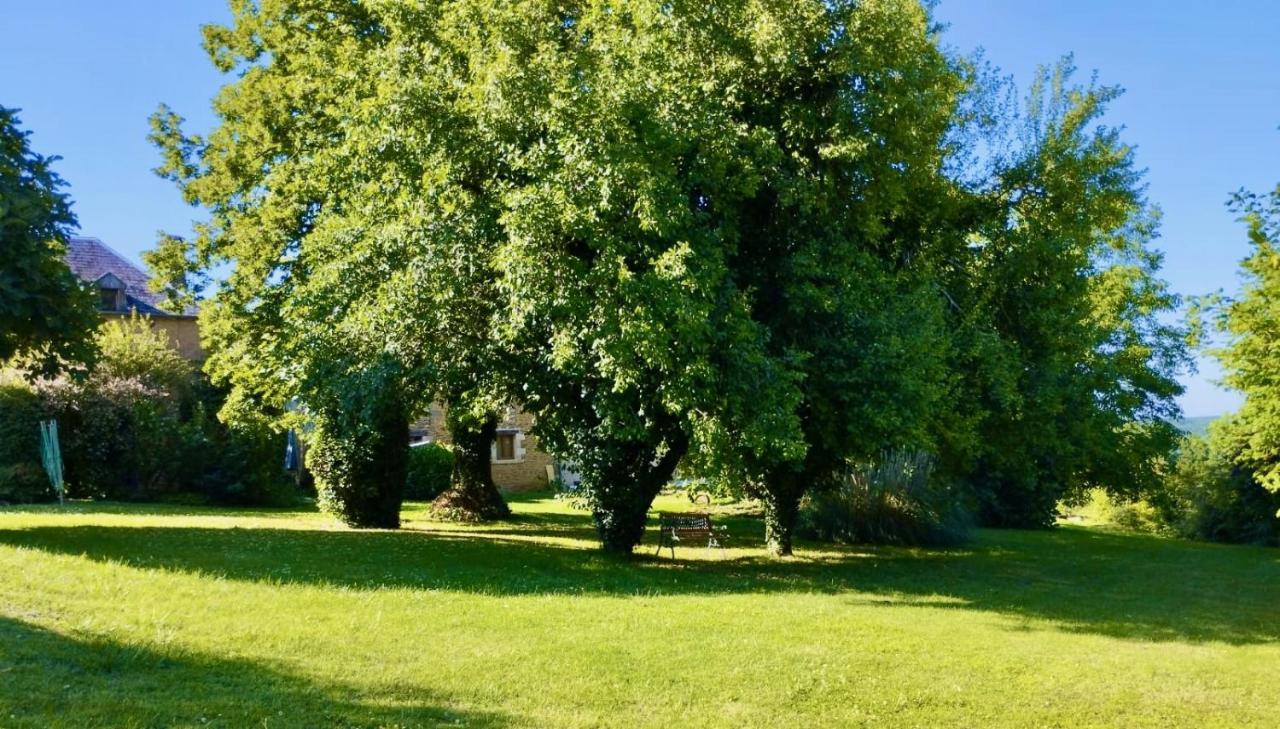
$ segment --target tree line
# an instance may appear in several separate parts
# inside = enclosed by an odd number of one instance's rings
[[[787,555],[799,502],[861,460],[895,447],[936,452],[942,476],[966,484],[986,524],[1047,526],[1058,502],[1093,486],[1140,494],[1175,443],[1175,372],[1187,362],[1186,332],[1167,317],[1180,303],[1158,277],[1157,212],[1146,200],[1132,151],[1100,118],[1117,89],[1074,82],[1069,59],[1045,70],[1021,103],[993,69],[942,48],[929,8],[914,0],[842,2],[460,2],[420,7],[371,1],[333,6],[300,1],[237,5],[233,24],[204,29],[210,58],[232,77],[214,101],[219,123],[208,135],[191,135],[168,108],[152,119],[166,174],[209,216],[190,239],[167,238],[149,261],[177,296],[192,296],[222,269],[202,310],[211,373],[234,391],[223,415],[274,412],[301,401],[316,424],[312,462],[324,505],[355,526],[397,525],[408,419],[433,399],[446,402],[459,452],[454,504],[500,516],[486,458],[496,410],[511,401],[537,416],[537,435],[558,457],[578,464],[605,550],[628,553],[642,536],[647,509],[676,468],[717,479],[763,502],[771,551]]]
[[[647,510],[677,468],[763,503],[770,550],[788,554],[800,501],[839,482],[851,466],[890,451],[931,453],[935,476],[955,485],[986,525],[1037,527],[1053,523],[1056,505],[1098,487],[1130,499],[1158,490],[1177,448],[1175,375],[1189,364],[1190,328],[1174,316],[1182,303],[1160,277],[1159,212],[1145,197],[1141,170],[1117,129],[1101,121],[1119,89],[1078,81],[1069,58],[1043,69],[1021,98],[997,69],[944,47],[928,4],[912,0],[652,2],[463,0],[422,6],[370,0],[340,4],[282,0],[235,4],[232,23],[204,28],[205,50],[229,79],[215,99],[216,128],[196,135],[167,107],[151,119],[164,174],[206,215],[190,237],[163,236],[146,261],[175,303],[199,300],[210,376],[229,391],[222,418],[313,424],[309,459],[323,506],[353,526],[398,526],[410,419],[436,400],[446,404],[456,454],[451,488],[436,502],[444,514],[497,519],[507,511],[487,471],[497,412],[514,402],[534,415],[540,443],[578,469],[605,550],[628,553],[643,535]],[[1274,241],[1274,223],[1260,222],[1254,236]],[[1259,199],[1250,198],[1254,219],[1268,221]]]

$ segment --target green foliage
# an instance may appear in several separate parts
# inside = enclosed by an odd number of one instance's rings
[[[943,485],[933,477],[933,465],[929,455],[919,452],[894,451],[886,453],[876,461],[852,468],[832,487],[811,493],[802,504],[797,532],[801,537],[848,544],[889,544],[907,546],[948,546],[963,543],[971,537],[972,515],[960,490]]]
[[[1160,523],[1182,537],[1224,542],[1280,545],[1280,495],[1270,492],[1258,483],[1253,474],[1234,463],[1232,455],[1238,451],[1232,447],[1229,431],[1231,423],[1214,424],[1209,438],[1190,436],[1183,441],[1174,467],[1168,476],[1165,491],[1154,500]]]
[[[296,488],[283,472],[281,461],[281,438],[262,421],[225,426],[212,417],[224,395],[197,377],[189,364],[168,346],[163,332],[152,329],[148,319],[137,317],[105,323],[98,335],[99,364],[87,379],[40,380],[35,387],[5,385],[5,398],[22,393],[22,418],[13,417],[16,408],[0,407],[0,433],[32,429],[42,416],[58,420],[68,493],[73,497],[152,500],[186,494],[217,503],[287,505],[296,500]],[[0,467],[22,460],[8,460],[7,448],[0,444]],[[25,456],[38,465],[37,454]]]
[[[307,454],[307,465],[314,474],[320,508],[353,527],[396,528],[401,523],[399,514],[407,479],[409,417],[405,402],[395,387],[400,375],[397,364],[385,361],[363,370],[347,370],[341,378],[347,385],[342,391],[318,390],[310,403],[316,427]],[[327,383],[338,381],[336,376],[327,373],[322,380]]]
[[[194,373],[191,365],[170,345],[166,332],[153,326],[150,318],[133,311],[128,318],[112,318],[101,325],[96,336],[96,343],[101,356],[93,375],[102,380],[134,380],[163,394],[165,398],[176,401],[190,396]]]
[[[1144,501],[1112,503],[1108,515],[1115,525],[1123,529],[1138,532],[1155,532],[1160,530],[1160,524],[1157,513],[1150,504]]]
[[[60,189],[66,185],[50,167],[57,157],[44,157],[30,150],[27,132],[20,129],[16,111],[0,106],[0,245],[5,261],[0,270],[0,363],[18,356],[17,364],[49,375],[70,365],[89,363],[93,360],[92,333],[98,321],[93,299],[65,263],[65,238],[77,226],[68,197]]]
[[[419,323],[411,310],[400,310],[389,289],[424,236],[446,221],[431,218],[407,219],[402,213],[420,203],[433,210],[436,198],[416,194],[413,185],[430,184],[411,147],[381,135],[389,128],[370,121],[388,108],[369,99],[385,78],[387,92],[403,101],[406,89],[395,84],[394,56],[373,57],[386,38],[374,16],[375,6],[355,4],[336,14],[305,2],[236,3],[232,25],[205,27],[206,48],[217,67],[240,71],[219,95],[214,107],[222,122],[206,139],[183,135],[180,118],[164,107],[153,118],[153,139],[165,157],[158,172],[176,182],[189,202],[206,207],[210,216],[188,241],[165,235],[148,262],[157,281],[178,300],[193,301],[216,268],[220,284],[201,308],[201,328],[210,379],[230,392],[219,416],[232,424],[265,418],[278,427],[314,418],[313,460],[322,504],[354,525],[396,525],[408,445],[403,413],[429,403],[441,383],[427,365],[455,360],[431,358],[430,338],[406,336],[384,322]],[[428,273],[447,283],[456,279],[428,266]],[[427,311],[426,288],[411,290]],[[380,363],[398,361],[394,373]],[[375,7],[396,15],[396,6]]]
[[[149,319],[135,315],[103,324],[95,339],[100,358],[94,372],[86,379],[47,381],[39,386],[49,412],[59,421],[69,494],[81,498],[147,498],[186,487],[183,433],[179,427],[184,403],[190,395],[194,371],[168,344],[163,332],[152,329]]]
[[[1118,89],[1073,86],[1070,59],[1042,73],[1029,95],[1025,113],[1013,113],[980,144],[992,156],[990,177],[965,182],[972,196],[968,212],[978,223],[943,260],[942,280],[952,304],[951,392],[937,429],[943,472],[966,482],[979,499],[984,524],[1036,528],[1052,525],[1057,502],[1082,498],[1096,486],[1131,499],[1159,489],[1161,466],[1175,447],[1178,434],[1169,421],[1177,416],[1175,374],[1188,363],[1186,329],[1167,323],[1180,303],[1158,276],[1162,257],[1150,246],[1157,232],[1158,212],[1144,199],[1141,174],[1117,130],[1097,124]]]
[[[191,418],[178,425],[183,455],[179,461],[182,487],[213,503],[233,505],[293,506],[299,499],[298,484],[283,469],[283,437],[264,419],[223,424],[214,415],[224,394],[199,379],[197,389],[204,392],[193,406]]]
[[[174,477],[182,448],[178,430],[178,403],[165,391],[150,387],[135,378],[122,379],[94,376],[83,382],[56,381],[41,385],[41,393],[49,412],[59,423],[68,495],[74,498],[146,499],[183,486]]]
[[[0,371],[0,502],[12,503],[48,500],[55,496],[41,465],[39,449],[39,426],[43,413],[39,397],[32,388],[6,373]]]
[[[39,464],[27,462],[0,465],[0,504],[37,502],[51,500],[55,495],[45,471]]]
[[[1227,345],[1217,352],[1225,373],[1224,382],[1245,395],[1244,404],[1230,422],[1230,457],[1266,488],[1280,493],[1280,381],[1275,374],[1280,371],[1280,190],[1279,186],[1266,197],[1239,191],[1233,198],[1231,206],[1247,226],[1253,253],[1242,262],[1245,284],[1242,292],[1221,309],[1219,323],[1229,337]]]
[[[1115,89],[1071,86],[1069,63],[1043,75],[1024,114],[1006,114],[982,69],[940,51],[930,4],[911,0],[677,3],[582,0],[567,2],[350,3],[341,13],[297,0],[235,4],[232,24],[206,28],[205,45],[216,67],[235,75],[214,102],[221,123],[206,137],[190,136],[167,107],[152,117],[164,175],[210,215],[188,242],[166,237],[151,262],[161,284],[192,297],[215,268],[228,273],[201,311],[211,376],[231,389],[223,417],[285,419],[286,403],[301,402],[319,418],[330,479],[355,477],[368,453],[398,438],[359,431],[349,412],[370,413],[384,395],[360,384],[365,367],[393,360],[402,374],[390,387],[414,410],[435,398],[478,418],[514,401],[536,416],[538,440],[559,457],[578,464],[604,548],[627,553],[639,542],[650,502],[678,465],[762,499],[775,552],[787,554],[799,501],[810,487],[830,484],[853,463],[893,448],[936,450],[945,475],[970,485],[989,523],[1046,526],[1056,503],[1098,485],[1134,495],[1154,487],[1161,458],[1173,447],[1174,371],[1185,361],[1184,332],[1162,322],[1178,302],[1158,278],[1159,256],[1150,250],[1158,215],[1145,201],[1132,153],[1113,129],[1095,127]],[[332,497],[366,489],[329,481]]]
[[[162,292],[166,308],[172,311],[181,312],[197,305],[212,278],[196,265],[192,245],[185,239],[161,232],[153,250],[143,252],[142,259],[152,274],[150,285],[154,291]]]
[[[454,455],[448,448],[434,443],[430,443],[410,448],[407,470],[407,477],[404,498],[408,500],[432,500],[449,488],[450,480],[454,465]]]
[[[551,352],[532,351],[521,401],[539,416],[539,436],[580,468],[606,549],[629,552],[652,497],[686,453],[692,470],[710,477],[727,470],[759,488],[788,515],[772,521],[786,532],[803,488],[843,467],[843,459],[910,440],[932,398],[938,306],[909,264],[920,242],[895,233],[913,229],[936,177],[951,96],[959,85],[932,41],[926,12],[916,2],[816,3],[637,4],[617,14],[594,2],[565,10],[511,5],[511,23],[494,23],[492,46],[518,49],[501,55],[484,46],[465,50],[505,88],[486,109],[485,131],[512,148],[515,190],[506,197],[506,240],[498,252],[499,286],[514,313],[500,331],[516,345],[551,341]]]

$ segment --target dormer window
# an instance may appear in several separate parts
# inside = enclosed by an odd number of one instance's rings
[[[125,284],[113,274],[106,273],[96,281],[98,296],[98,307],[100,311],[122,311],[125,307]]]

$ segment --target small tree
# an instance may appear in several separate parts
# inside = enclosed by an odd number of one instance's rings
[[[190,393],[194,373],[192,364],[184,359],[170,344],[164,331],[154,327],[150,318],[133,311],[128,317],[109,320],[102,325],[95,339],[100,355],[99,362],[94,374],[98,378],[137,379],[145,385],[167,393],[175,401]]]
[[[19,356],[24,367],[51,374],[70,364],[87,363],[93,359],[92,334],[98,322],[92,297],[65,263],[65,239],[76,223],[68,197],[60,190],[65,184],[50,167],[57,157],[45,157],[31,151],[28,140],[29,133],[20,129],[16,110],[0,107],[0,243],[5,261],[0,270],[0,362]]]

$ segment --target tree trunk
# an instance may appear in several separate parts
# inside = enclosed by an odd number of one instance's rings
[[[382,424],[382,428],[368,478],[369,482],[367,490],[370,496],[366,508],[367,526],[379,528],[399,528],[404,489],[407,477],[409,418],[402,412],[395,416],[388,417]]]
[[[350,420],[351,416],[344,414],[337,418],[324,420],[316,435],[316,443],[307,451],[307,460],[315,475],[320,507],[350,526],[360,528],[398,528],[408,461],[408,420],[397,394],[380,394],[380,401],[370,405],[369,412],[374,420],[374,427]]]
[[[593,514],[604,552],[618,555],[630,555],[643,538],[649,510],[654,499],[664,485],[669,481],[687,448],[687,440],[681,435],[669,441],[666,453],[655,461],[652,447],[638,446],[628,459],[630,468],[622,464],[611,476],[609,484],[593,491]]]
[[[450,407],[447,416],[448,427],[454,444],[454,462],[450,487],[434,500],[431,509],[437,518],[453,521],[473,522],[500,519],[510,516],[510,509],[492,480],[491,465],[491,447],[495,439],[498,421],[497,415],[490,414],[480,420],[464,415],[461,408]]]
[[[792,474],[771,477],[765,487],[766,491],[763,500],[765,509],[766,547],[771,554],[777,557],[792,556],[792,543],[794,530],[798,514],[799,504],[803,490],[800,486],[799,479]]]

